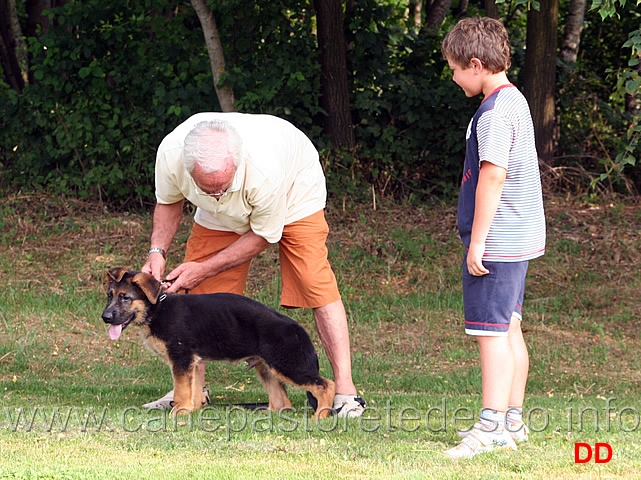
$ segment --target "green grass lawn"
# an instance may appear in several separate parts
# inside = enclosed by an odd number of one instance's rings
[[[525,336],[532,355],[525,414],[534,433],[516,452],[498,452],[456,462],[440,453],[457,442],[456,430],[470,427],[480,408],[480,373],[476,343],[463,333],[459,271],[463,253],[455,229],[455,209],[443,205],[409,206],[395,204],[332,206],[328,209],[330,255],[347,308],[352,343],[354,379],[368,406],[364,418],[347,421],[332,418],[317,422],[309,418],[302,390],[288,389],[295,411],[272,414],[225,405],[267,400],[254,372],[239,364],[208,364],[207,379],[213,406],[176,420],[159,411],[145,412],[140,405],[164,394],[172,386],[168,367],[141,346],[135,331],[126,330],[118,342],[110,341],[100,316],[106,302],[103,279],[108,266],[141,267],[151,225],[150,215],[109,211],[96,204],[19,194],[0,201],[0,272],[4,285],[0,298],[0,478],[48,479],[335,478],[508,479],[641,478],[639,328],[641,279],[637,257],[641,247],[641,217],[637,205],[589,205],[548,199],[548,253],[531,263],[524,309]],[[269,249],[255,260],[246,294],[278,309],[277,250]],[[574,464],[575,443],[609,443],[613,458],[607,463]],[[331,375],[308,311],[285,311],[306,327],[319,350],[323,374]],[[179,264],[190,222],[187,215],[169,255],[170,267]]]

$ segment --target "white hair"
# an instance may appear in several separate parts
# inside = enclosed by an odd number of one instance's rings
[[[232,155],[234,168],[238,167],[242,154],[242,143],[240,137],[234,127],[224,120],[200,121],[187,135],[184,140],[182,156],[185,168],[191,174],[196,163],[204,173],[214,173],[224,170],[226,166],[225,160]],[[211,132],[221,132],[227,134],[227,144],[212,141],[210,136]]]

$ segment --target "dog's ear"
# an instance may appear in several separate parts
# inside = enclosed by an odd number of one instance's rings
[[[107,284],[111,281],[120,282],[124,276],[128,271],[129,270],[123,267],[114,267],[116,268],[111,268],[107,273]]]
[[[161,283],[155,278],[152,275],[144,273],[138,273],[132,278],[132,283],[138,286],[142,291],[147,298],[152,304],[156,304],[162,292]]]

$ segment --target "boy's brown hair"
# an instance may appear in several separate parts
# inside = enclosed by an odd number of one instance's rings
[[[500,21],[487,17],[469,17],[459,21],[445,37],[441,46],[442,53],[446,60],[449,60],[464,68],[468,68],[472,58],[478,58],[491,73],[497,73],[508,70],[511,64],[511,50],[507,32]]]

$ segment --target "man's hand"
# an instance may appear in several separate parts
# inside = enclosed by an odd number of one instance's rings
[[[149,255],[146,261],[141,270],[144,273],[150,274],[160,282],[165,269],[166,261],[162,254],[158,252],[154,252]]]
[[[206,279],[224,272],[248,262],[266,248],[269,244],[265,239],[255,234],[250,230],[230,245],[217,253],[212,257],[202,263],[188,262],[182,264],[168,274],[165,278],[166,294],[172,294],[182,289],[189,290],[194,288]]]
[[[171,204],[156,204],[153,217],[153,226],[150,244],[155,249],[159,248],[165,251],[167,251],[172,241],[179,226],[182,215],[184,200]],[[166,259],[163,254],[158,251],[151,252],[141,270],[142,272],[150,274],[160,281],[166,266]]]
[[[208,276],[205,264],[194,262],[189,262],[180,265],[166,276],[166,281],[171,283],[164,293],[171,294],[183,289],[188,290],[194,288],[208,277]]]

